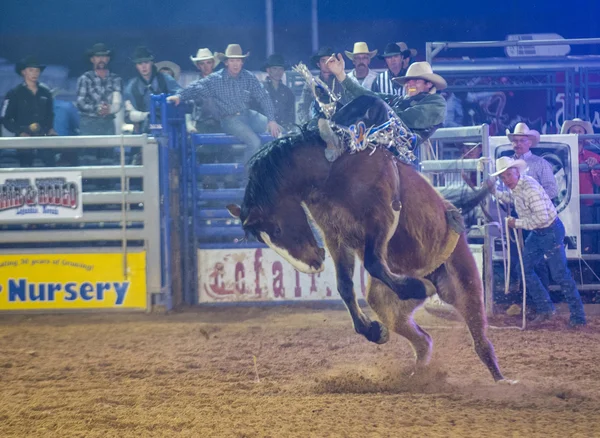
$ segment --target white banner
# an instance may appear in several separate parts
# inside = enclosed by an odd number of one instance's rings
[[[579,189],[579,175],[578,144],[577,135],[542,135],[539,144],[531,149],[532,154],[541,156],[551,164],[558,187],[558,204],[557,209],[560,218],[564,224],[566,233],[566,253],[568,258],[581,258],[581,250],[580,208]],[[494,161],[499,157],[507,155],[512,156],[514,153],[510,142],[507,137],[490,137],[490,153]]]
[[[83,215],[82,202],[82,183],[81,172],[34,172],[4,173],[0,172],[0,221],[12,221],[27,222],[31,219],[70,218],[79,218]]]
[[[271,249],[259,248],[255,249],[232,249],[198,250],[199,303],[269,301],[305,301],[340,300],[338,292],[334,264],[328,254],[325,261],[325,270],[319,274],[304,274],[297,271],[286,261]],[[365,298],[368,275],[357,259],[353,278],[355,292],[358,298]],[[473,245],[472,249],[479,271],[483,273],[481,245]]]

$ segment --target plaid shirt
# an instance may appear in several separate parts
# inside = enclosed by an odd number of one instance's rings
[[[532,230],[549,227],[557,217],[557,211],[545,190],[534,178],[526,175],[522,175],[516,187],[509,192],[503,192],[497,191],[496,195],[503,203],[508,204],[513,200],[518,217],[515,222],[516,228],[523,228],[528,230]]]
[[[93,71],[88,71],[79,77],[77,84],[77,97],[76,106],[81,114],[90,117],[101,117],[98,113],[98,109],[102,103],[111,104],[113,92],[122,92],[122,79],[110,71],[106,78],[101,78]]]
[[[558,196],[558,186],[550,163],[543,158],[533,154],[530,150],[528,152],[519,157],[514,154],[513,158],[518,159],[522,159],[528,164],[527,175],[535,179],[544,189],[550,198],[553,199]]]
[[[237,77],[233,77],[228,74],[227,69],[223,69],[204,78],[193,82],[185,89],[179,93],[180,101],[198,101],[209,98],[213,99],[218,118],[220,119],[236,115],[249,109],[252,98],[260,104],[264,114],[270,122],[275,120],[274,106],[269,96],[255,76],[243,68]]]

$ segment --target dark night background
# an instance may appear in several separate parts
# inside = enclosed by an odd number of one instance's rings
[[[43,62],[69,66],[71,76],[77,76],[90,67],[82,52],[96,42],[102,41],[115,48],[112,69],[126,77],[134,71],[127,60],[134,47],[141,44],[147,45],[155,52],[157,60],[168,59],[178,63],[185,69],[194,70],[189,58],[201,46],[222,52],[228,43],[239,42],[245,51],[252,51],[246,67],[252,70],[260,67],[266,55],[265,4],[263,0],[180,1],[134,0],[113,1],[57,0],[52,1],[28,0],[4,0],[0,14],[0,56],[12,63],[27,54],[36,54]],[[370,47],[382,50],[387,42],[402,40],[419,50],[419,58],[424,57],[424,44],[428,41],[461,41],[504,40],[508,33],[557,33],[566,38],[600,37],[600,2],[589,0],[556,1],[484,1],[432,2],[329,0],[319,0],[319,45],[332,45],[338,50],[350,50],[355,41],[367,41]],[[311,55],[310,0],[274,1],[275,51],[284,54],[291,64],[306,59]],[[486,51],[452,51],[443,56],[504,56],[501,48]],[[572,54],[600,54],[600,46],[572,46]],[[374,66],[383,66],[380,60]]]

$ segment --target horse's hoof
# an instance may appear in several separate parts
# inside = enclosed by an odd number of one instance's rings
[[[370,341],[378,344],[382,344],[386,343],[389,339],[389,332],[386,326],[377,321],[373,321],[370,325],[365,336]]]
[[[510,386],[518,384],[519,382],[518,380],[502,379],[501,379],[496,382],[497,383],[500,385],[506,385]]]

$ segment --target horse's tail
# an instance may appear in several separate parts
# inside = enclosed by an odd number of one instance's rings
[[[487,186],[474,190],[470,189],[465,186],[454,188],[441,188],[440,192],[444,198],[453,204],[456,208],[460,209],[463,215],[467,214],[477,207],[488,195],[490,192]]]

